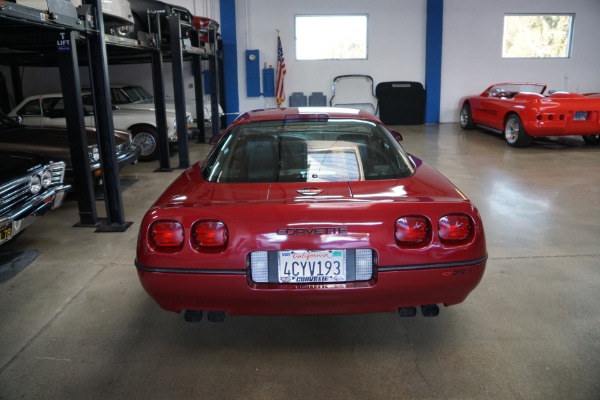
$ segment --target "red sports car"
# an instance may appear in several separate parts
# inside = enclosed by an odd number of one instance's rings
[[[164,309],[175,312],[184,311],[186,321],[199,321],[206,310],[209,320],[220,321],[227,315],[289,315],[357,313],[399,311],[401,316],[414,316],[419,306],[424,316],[437,316],[440,304],[448,306],[462,302],[482,279],[487,257],[483,225],[476,207],[441,174],[419,159],[406,153],[399,143],[400,135],[389,131],[376,117],[364,111],[338,108],[288,108],[254,111],[241,115],[226,131],[204,162],[196,163],[178,177],[147,212],[141,224],[137,246],[136,265],[140,281],[147,292]]]
[[[587,95],[565,92],[551,92],[545,96],[546,85],[537,83],[501,83],[492,85],[479,95],[467,97],[461,100],[460,123],[463,129],[473,129],[477,126],[504,134],[508,144],[514,147],[524,147],[530,144],[532,137],[576,135],[581,135],[586,143],[592,145],[600,145],[600,98],[592,95]]]

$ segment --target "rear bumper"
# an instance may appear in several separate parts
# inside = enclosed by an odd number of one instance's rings
[[[481,259],[478,263],[466,263],[462,266],[444,267],[431,266],[421,269],[379,271],[376,278],[366,282],[306,285],[258,284],[249,281],[245,271],[230,271],[226,273],[208,272],[192,273],[187,272],[179,273],[163,269],[159,271],[137,265],[139,279],[147,293],[165,310],[176,312],[190,310],[223,311],[232,315],[300,315],[365,313],[394,311],[401,307],[435,304],[453,305],[463,302],[481,280],[485,269],[486,261]]]

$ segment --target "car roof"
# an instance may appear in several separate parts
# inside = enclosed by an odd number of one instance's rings
[[[335,119],[353,119],[369,121],[381,124],[381,121],[373,115],[363,110],[349,108],[333,107],[289,107],[285,108],[259,109],[246,112],[238,117],[232,125],[254,122],[269,121],[286,120]]]
[[[36,98],[62,98],[64,93],[58,92],[55,93],[51,93],[39,94],[26,97],[24,100],[28,100]],[[92,93],[86,90],[82,90],[80,95],[88,95]]]

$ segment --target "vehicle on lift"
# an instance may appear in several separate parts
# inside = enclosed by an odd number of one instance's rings
[[[114,106],[113,115],[113,125],[116,130],[129,130],[133,137],[133,143],[141,149],[140,161],[148,161],[156,159],[159,153],[158,142],[158,134],[155,111],[151,109],[122,109]],[[66,126],[66,115],[62,93],[54,93],[27,97],[8,114],[13,117],[20,117],[23,125],[40,127],[59,126]],[[91,93],[84,92],[82,96],[85,125],[89,127],[94,127],[94,117],[93,98]],[[173,149],[177,142],[177,129],[175,111],[166,111],[167,119],[172,121],[167,127],[168,141]],[[192,121],[191,114],[187,113],[186,134],[191,127]]]
[[[147,109],[154,110],[154,97],[145,89],[138,85],[125,84],[121,85],[111,85],[111,100],[113,105],[123,109]],[[196,107],[195,100],[186,101],[186,110],[191,116],[194,123],[197,121],[196,116]],[[211,110],[203,100],[204,116],[204,125],[210,125],[211,121]],[[174,106],[174,98],[166,98],[165,101],[170,106]],[[223,111],[220,105],[218,107],[220,117],[224,115]],[[166,110],[171,113],[175,113],[175,110]]]
[[[4,151],[23,152],[41,154],[51,160],[64,161],[66,166],[66,181],[74,184],[73,171],[73,165],[70,150],[67,127],[30,127],[22,126],[12,118],[0,112],[0,146]],[[127,165],[136,163],[140,156],[142,150],[132,142],[131,134],[127,131],[115,130],[114,132],[116,145],[115,154],[119,169]],[[89,167],[96,186],[103,183],[100,157],[95,128],[86,128],[88,145]]]
[[[288,108],[254,111],[243,114],[229,126],[204,162],[197,162],[181,174],[162,194],[147,212],[140,225],[135,263],[142,286],[161,307],[169,311],[184,312],[186,321],[199,321],[206,310],[209,320],[220,321],[226,314],[277,315],[332,314],[399,311],[401,316],[414,316],[418,306],[426,317],[438,315],[440,303],[447,306],[461,303],[482,279],[487,259],[483,224],[477,208],[441,174],[421,160],[407,153],[400,144],[401,134],[391,132],[373,115],[361,110],[337,108]]]
[[[134,19],[128,0],[101,0],[101,6],[102,8],[105,33],[122,37],[133,37],[134,33]],[[8,0],[18,4],[37,9],[46,11],[50,10],[48,0]],[[82,0],[70,0],[76,9],[82,6]]]
[[[210,44],[210,37],[209,32],[212,31],[217,32],[220,26],[218,22],[212,19],[206,17],[198,16],[193,16],[193,22],[194,26],[199,34],[199,43],[201,47],[206,48],[205,46]]]
[[[65,163],[61,161],[49,161],[46,157],[36,154],[6,151],[2,150],[0,154],[0,247],[18,236],[29,226],[49,211],[60,207],[63,203],[70,185],[64,184]]]
[[[156,0],[129,0],[135,24],[135,32],[140,32],[149,33],[148,38],[150,44],[156,44],[156,37],[157,33],[156,26],[153,17],[158,16],[160,20],[161,38],[162,44],[169,48],[170,32],[170,16],[174,13],[178,14],[180,21],[180,35],[182,39],[187,38],[190,32],[194,30],[193,23],[193,16],[189,10],[181,6],[171,4]],[[141,39],[143,43],[146,40]]]
[[[561,91],[551,91],[545,94],[547,85],[539,83],[498,83],[490,86],[479,95],[463,98],[460,103],[460,123],[462,128],[468,130],[479,127],[503,134],[508,144],[514,147],[527,147],[535,137],[563,136],[581,135],[584,141],[590,145],[600,145],[600,98],[595,97],[591,94],[580,94]]]

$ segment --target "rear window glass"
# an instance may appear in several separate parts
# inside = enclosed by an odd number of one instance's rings
[[[414,172],[412,164],[403,149],[383,126],[369,122],[353,120],[330,120],[324,121],[297,122],[281,121],[256,122],[239,125],[226,134],[205,164],[203,174],[206,179],[212,182],[331,182],[388,179],[396,179],[409,176]]]

